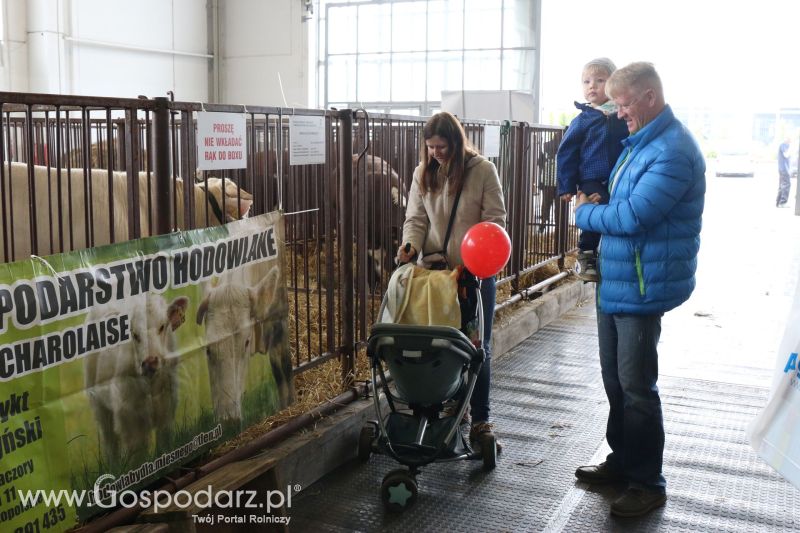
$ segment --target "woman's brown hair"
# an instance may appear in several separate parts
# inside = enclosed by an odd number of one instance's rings
[[[466,137],[463,127],[456,117],[450,113],[444,111],[434,115],[428,120],[423,129],[423,139],[420,149],[420,162],[423,168],[420,184],[423,193],[428,192],[436,192],[441,189],[445,181],[449,181],[452,191],[457,191],[462,185],[468,159],[478,154]],[[425,141],[435,136],[439,136],[448,143],[450,158],[446,168],[442,169],[440,164],[429,154]]]

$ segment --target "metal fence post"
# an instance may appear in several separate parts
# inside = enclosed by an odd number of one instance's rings
[[[511,126],[509,132],[514,144],[513,177],[512,197],[510,201],[512,206],[510,226],[512,234],[511,274],[513,278],[512,285],[515,291],[519,290],[519,279],[523,261],[523,253],[526,248],[525,243],[527,233],[526,228],[525,206],[529,192],[525,186],[526,182],[524,174],[524,135],[527,130],[527,123],[519,123]]]
[[[120,136],[120,145],[124,145],[125,149],[122,160],[127,174],[128,183],[137,183],[140,169],[138,163],[140,146],[137,128],[137,113],[135,109],[126,109],[125,114],[125,122],[122,126],[124,132]],[[125,237],[129,239],[139,238],[141,235],[140,202],[149,201],[145,198],[140,198],[139,187],[129,187],[127,197],[129,209],[128,226],[128,236],[119,236],[120,240]]]
[[[28,105],[25,109],[25,127],[24,131],[26,147],[26,160],[29,164],[27,171],[27,184],[29,192],[29,202],[28,209],[30,224],[31,253],[38,254],[37,206],[36,187],[36,182],[34,177],[33,158],[33,129],[32,106]],[[44,190],[40,192],[44,195]],[[5,209],[5,202],[3,206]]]
[[[557,247],[557,252],[559,257],[558,262],[559,270],[563,270],[565,266],[565,258],[567,250],[568,225],[569,221],[569,211],[574,204],[574,201],[569,203],[564,202],[556,197],[556,221],[555,236]]]
[[[368,193],[375,184],[370,178],[366,157],[369,155],[361,151],[369,148],[369,126],[366,112],[362,110],[363,118],[357,119],[358,109],[353,114],[354,119],[356,148],[352,151],[363,156],[356,165],[351,163],[352,157],[343,163],[350,163],[354,171],[352,177],[355,205],[354,236],[356,244],[355,255],[356,266],[354,287],[357,295],[357,312],[355,328],[360,338],[367,338],[368,313],[367,298],[370,291],[367,284],[368,275],[372,266],[368,261],[366,253],[367,247],[367,220],[374,224],[375,217],[366,217],[370,210],[379,209],[378,205],[369,205],[366,199],[375,197]]]
[[[355,374],[354,332],[355,328],[354,304],[353,241],[354,230],[353,225],[353,178],[352,174],[353,118],[352,110],[347,109],[339,111],[339,187],[338,195],[339,217],[338,240],[341,279],[340,284],[342,319],[342,325],[341,336],[342,340],[341,357],[343,390],[353,385]]]
[[[155,194],[155,217],[153,234],[158,235],[169,233],[173,229],[172,210],[173,203],[171,198],[170,173],[171,165],[170,138],[169,127],[170,123],[169,100],[165,97],[155,97],[155,109],[153,113],[153,139],[155,182],[154,186]]]

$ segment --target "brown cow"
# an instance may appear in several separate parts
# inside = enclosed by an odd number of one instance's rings
[[[407,198],[405,189],[401,186],[399,175],[385,160],[373,155],[366,155],[366,174],[362,177],[364,171],[360,164],[358,155],[353,155],[353,174],[356,187],[362,184],[366,187],[364,193],[365,204],[362,208],[365,214],[367,255],[369,262],[367,269],[368,282],[372,287],[377,288],[381,279],[388,281],[389,273],[393,267],[394,254],[398,248],[404,220]],[[355,190],[356,198],[360,196]]]

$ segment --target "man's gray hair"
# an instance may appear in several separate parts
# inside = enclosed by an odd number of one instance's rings
[[[616,66],[610,59],[605,57],[600,57],[602,58],[597,58],[590,61],[584,65],[583,70],[585,71],[589,70],[594,71],[601,71],[605,72],[609,76],[616,70]]]
[[[612,99],[626,90],[630,90],[636,92],[640,92],[652,88],[659,94],[663,96],[663,87],[659,76],[653,64],[649,62],[634,62],[613,72],[607,81],[605,87],[606,95]]]

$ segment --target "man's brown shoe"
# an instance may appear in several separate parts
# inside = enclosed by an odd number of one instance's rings
[[[582,466],[577,468],[575,472],[575,476],[579,481],[591,484],[603,484],[619,482],[625,479],[622,473],[609,466],[606,461],[597,465]]]
[[[657,492],[639,488],[631,487],[625,491],[621,497],[616,500],[611,504],[610,511],[614,515],[622,517],[634,517],[641,516],[665,504],[667,497],[665,493]]]

